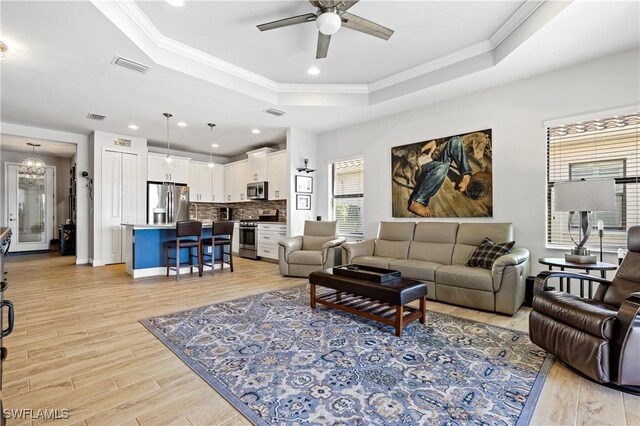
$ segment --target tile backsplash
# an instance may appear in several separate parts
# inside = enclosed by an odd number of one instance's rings
[[[232,209],[232,220],[251,219],[256,219],[260,211],[266,209],[277,209],[279,214],[279,222],[286,222],[286,200],[273,200],[271,201],[252,201],[240,203],[189,203],[190,219],[197,220],[204,222],[217,221],[220,207],[228,207]]]

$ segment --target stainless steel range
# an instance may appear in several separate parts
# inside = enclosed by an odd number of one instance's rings
[[[239,226],[239,253],[240,257],[258,260],[259,258],[257,251],[257,226],[258,222],[278,222],[278,209],[266,209],[260,211],[257,219],[241,219]]]

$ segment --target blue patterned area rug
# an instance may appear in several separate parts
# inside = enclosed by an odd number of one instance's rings
[[[414,424],[456,425],[461,424],[518,425],[528,424],[553,359],[531,343],[524,333],[428,311],[427,324],[415,322],[406,327],[402,338],[396,337],[392,327],[322,306],[312,311],[308,304],[308,286],[304,285],[147,319],[141,322],[159,339],[251,421],[255,424],[320,424],[343,425]]]

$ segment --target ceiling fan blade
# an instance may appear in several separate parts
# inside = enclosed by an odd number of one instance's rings
[[[343,22],[342,26],[374,36],[386,40],[390,38],[394,31],[381,25],[352,14],[345,11],[341,16]]]
[[[288,26],[314,21],[316,20],[316,14],[312,13],[307,13],[309,14],[295,16],[263,24],[256,26],[261,31],[265,31]]]
[[[331,38],[331,35],[326,35],[319,32],[318,31],[318,35],[317,50],[316,59],[326,58]]]
[[[313,6],[318,8],[322,8],[324,7],[320,1],[316,0],[309,0],[309,1]]]
[[[337,5],[338,9],[342,11],[346,11],[359,2],[359,0],[344,0],[339,2],[341,3]]]

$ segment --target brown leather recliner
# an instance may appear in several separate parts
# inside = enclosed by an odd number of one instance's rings
[[[629,387],[634,392],[639,392],[640,379],[640,226],[633,226],[628,231],[627,244],[628,252],[612,281],[587,275],[556,271],[544,271],[536,277],[532,312],[530,313],[529,326],[530,338],[532,342],[549,352],[570,367],[598,382],[621,387]],[[547,281],[553,277],[562,277],[589,280],[600,284],[593,299],[587,299],[559,291],[547,291]]]

